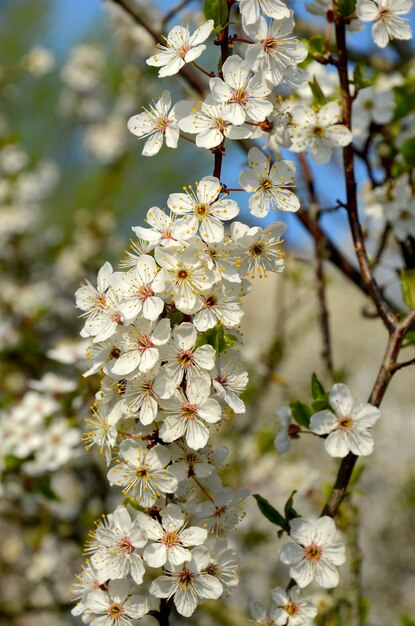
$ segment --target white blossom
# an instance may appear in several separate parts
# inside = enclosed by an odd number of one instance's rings
[[[290,574],[300,588],[306,587],[315,579],[318,584],[325,588],[331,588],[337,586],[339,581],[339,575],[336,567],[345,562],[345,550],[344,545],[336,541],[336,528],[333,520],[325,515],[314,522],[299,518],[293,519],[290,523],[290,542],[283,546],[280,553],[281,562],[291,565]]]
[[[148,601],[143,595],[130,595],[130,586],[127,580],[114,580],[109,583],[107,591],[99,590],[90,591],[85,601],[86,609],[88,617],[92,626],[129,626],[133,624],[133,620],[141,619],[149,610]]]
[[[317,615],[317,609],[310,601],[303,597],[300,589],[297,586],[288,591],[278,587],[272,590],[271,595],[274,603],[278,607],[275,612],[275,620],[276,626],[299,626],[308,625],[310,621]]]
[[[207,537],[207,530],[197,527],[187,527],[187,520],[180,507],[176,504],[171,503],[167,505],[162,514],[162,520],[161,522],[149,516],[141,514],[139,519],[142,527],[147,534],[149,542],[143,553],[144,560],[152,567],[160,567],[166,564],[173,567],[181,565],[186,562],[190,561],[192,556],[189,547],[202,545],[205,541]]]
[[[111,527],[101,527],[96,530],[95,536],[97,548],[91,557],[91,562],[99,574],[99,581],[102,583],[109,579],[123,579],[130,573],[135,583],[142,584],[145,569],[142,558],[137,549],[143,547],[147,542],[147,536],[143,531],[139,520],[132,520],[125,506],[118,506],[112,515],[112,522]]]
[[[173,598],[175,606],[179,614],[189,618],[193,613],[200,602],[206,599],[216,599],[220,597],[223,591],[223,587],[217,578],[202,572],[210,563],[210,554],[208,550],[202,546],[193,549],[191,553],[192,560],[179,567],[174,568],[165,575],[159,577],[150,585],[150,594],[160,598]]]
[[[242,58],[236,55],[231,55],[222,66],[223,80],[219,77],[211,78],[209,82],[212,99],[217,103],[225,104],[222,112],[223,118],[236,125],[242,125],[247,119],[256,122],[263,122],[270,113],[274,107],[268,97],[271,90],[261,79],[258,75],[254,76]]]
[[[149,450],[144,442],[127,440],[120,444],[120,452],[121,462],[108,471],[108,482],[124,487],[124,492],[134,494],[137,498],[139,504],[144,507],[150,507],[162,493],[174,493],[178,485],[176,477],[166,468],[170,461],[169,451],[163,446],[157,445]]]
[[[411,11],[413,4],[412,0],[357,0],[356,9],[357,15],[359,19],[365,22],[375,22],[372,27],[372,35],[375,42],[378,46],[382,48],[386,47],[391,39],[408,40],[412,38],[412,30],[407,18],[400,17]]]
[[[295,37],[291,34],[294,28],[294,20],[292,16],[278,20],[272,20],[268,23],[263,16],[254,25],[245,25],[244,29],[248,36],[257,43],[249,45],[246,55],[246,61],[253,72],[259,72],[266,81],[275,86],[280,84],[287,69],[303,61],[307,56],[308,52],[305,46]]]
[[[159,52],[146,60],[146,63],[151,66],[161,67],[158,73],[159,78],[177,74],[184,65],[193,61],[199,57],[207,47],[203,43],[209,36],[213,30],[214,24],[214,20],[208,20],[191,35],[188,26],[184,26],[178,25],[173,27],[168,34],[166,40],[166,45],[158,44]]]
[[[189,236],[195,234],[199,230],[201,238],[208,243],[223,241],[224,233],[223,221],[232,220],[239,212],[239,208],[236,202],[224,196],[220,197],[221,183],[216,177],[206,176],[198,183],[195,191],[190,187],[183,193],[176,193],[170,194],[167,203],[172,212],[183,217],[181,222],[188,232]]]
[[[339,383],[333,386],[329,395],[329,402],[334,412],[329,410],[319,411],[311,417],[310,428],[313,432],[319,435],[328,435],[325,441],[325,448],[332,457],[345,457],[350,451],[360,457],[370,455],[373,451],[374,444],[370,429],[380,417],[379,409],[370,404],[356,404],[347,386]]]
[[[240,0],[240,10],[242,14],[243,20],[246,24],[253,24],[261,17],[261,11],[267,16],[276,19],[281,19],[290,16],[290,11],[286,4],[281,0]]]
[[[145,156],[153,156],[158,153],[164,141],[169,148],[177,148],[180,133],[178,125],[178,120],[188,114],[192,104],[183,100],[171,107],[171,97],[169,92],[165,91],[157,102],[151,105],[142,113],[132,116],[128,121],[128,130],[139,138],[148,138],[141,153]]]
[[[352,133],[345,125],[338,123],[340,119],[340,108],[337,102],[331,101],[321,107],[317,112],[311,109],[310,106],[300,105],[296,106],[292,111],[292,145],[290,149],[294,152],[302,152],[309,148],[312,157],[317,163],[322,164],[326,163],[331,159],[332,153],[334,148],[350,144],[352,140]]]
[[[237,140],[249,137],[252,133],[251,129],[247,124],[235,125],[230,121],[223,118],[223,111],[227,105],[225,103],[219,104],[215,103],[209,95],[201,105],[200,110],[197,110],[179,121],[179,128],[183,131],[192,134],[196,134],[196,145],[201,148],[210,149],[214,148],[220,145],[225,138],[232,140]]]
[[[293,212],[297,211],[300,207],[300,203],[298,198],[288,187],[294,187],[295,164],[293,161],[283,160],[277,160],[272,165],[272,160],[264,155],[258,148],[252,147],[248,154],[248,158],[250,169],[242,171],[239,178],[239,182],[245,191],[253,193],[249,199],[249,207],[252,214],[260,218],[264,217],[268,214],[270,207]]]

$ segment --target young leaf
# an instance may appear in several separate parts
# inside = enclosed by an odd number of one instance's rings
[[[305,42],[309,49],[312,54],[319,57],[323,56],[327,52],[327,48],[326,43],[324,39],[321,35],[313,35],[307,40],[306,38]]]
[[[313,408],[299,401],[291,401],[290,406],[294,420],[301,426],[308,428],[309,426],[311,417],[314,413]]]
[[[406,303],[410,309],[415,309],[415,269],[400,269],[400,280],[403,297]]]
[[[312,92],[314,99],[317,105],[322,106],[327,103],[327,99],[322,90],[316,78],[314,76],[313,81],[309,81],[308,83]]]
[[[325,391],[323,386],[317,377],[318,376],[314,373],[312,374],[311,383],[311,387],[312,395],[314,400],[318,400],[319,399],[325,395]]]
[[[297,492],[295,489],[291,494],[285,505],[284,510],[284,514],[288,525],[290,520],[296,518],[296,517],[300,517],[293,507],[294,496]]]
[[[216,32],[218,32],[224,29],[227,23],[228,19],[228,5],[226,0],[205,0],[204,5],[204,12],[206,20],[212,19],[214,22],[214,28]]]
[[[415,137],[405,139],[401,147],[401,151],[404,158],[406,162],[411,168],[415,168]]]
[[[353,71],[353,82],[355,86],[359,89],[362,89],[368,87],[372,84],[372,81],[365,79],[361,65],[358,63],[355,67]]]
[[[264,498],[258,494],[253,494],[253,496],[256,500],[260,511],[270,522],[284,529],[287,525],[285,518]]]

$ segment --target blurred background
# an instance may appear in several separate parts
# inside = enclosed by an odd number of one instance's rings
[[[82,561],[82,547],[95,520],[118,504],[108,486],[101,458],[92,452],[86,454],[80,440],[84,422],[99,386],[94,378],[83,378],[85,346],[78,336],[80,327],[73,295],[84,276],[94,282],[97,271],[107,259],[116,265],[130,245],[131,227],[142,223],[150,206],[164,207],[167,195],[211,172],[211,156],[184,144],[175,153],[164,148],[154,160],[141,157],[141,147],[127,131],[126,120],[168,88],[174,101],[189,96],[181,78],[175,77],[165,85],[144,62],[153,51],[153,40],[112,3],[91,0],[0,0],[0,485],[0,626],[70,626],[81,622],[70,615],[72,589]],[[247,398],[251,407],[245,416],[232,417],[216,438],[231,448],[225,479],[233,488],[246,487],[270,499],[279,508],[297,488],[296,506],[304,515],[319,511],[337,465],[322,458],[319,442],[299,442],[289,457],[278,457],[272,444],[278,427],[275,408],[296,398],[308,401],[310,375],[315,370],[328,385],[329,377],[322,366],[311,240],[295,218],[283,215],[289,226],[286,244],[287,268],[283,275],[254,283],[243,325],[245,340],[243,357],[251,377]],[[415,626],[415,548],[412,533],[415,521],[414,400],[413,374],[406,370],[393,381],[376,434],[377,446],[350,501],[345,504],[339,524],[348,541],[351,557],[342,574],[348,582],[335,592],[314,595],[320,607],[320,626],[350,626],[367,624]],[[386,344],[381,326],[366,314],[364,297],[333,269],[326,276],[337,375],[365,402]],[[206,603],[189,622],[201,626],[249,624],[248,599],[267,602],[270,588],[285,581],[286,572],[277,559],[278,544],[273,530],[251,502],[236,539],[245,555],[240,586],[227,601]],[[331,164],[314,168],[321,205],[330,207],[343,192],[337,159]],[[339,212],[325,215],[323,225],[350,254],[345,217]],[[247,156],[235,146],[225,162],[224,177],[232,188]],[[160,1],[145,4],[154,24],[160,25],[175,2]],[[305,13],[303,1],[293,2],[301,28],[324,29],[324,22]],[[351,36],[356,53],[375,53],[367,31]],[[180,20],[201,21],[200,2],[188,3]],[[243,221],[252,222],[245,200],[239,197]],[[393,249],[384,275],[395,278]],[[399,55],[389,48],[385,59],[393,63]],[[363,188],[364,169],[358,175]]]

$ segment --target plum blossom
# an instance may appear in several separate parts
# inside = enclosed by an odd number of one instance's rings
[[[140,524],[138,519],[132,520],[125,506],[118,506],[112,515],[111,527],[99,527],[96,531],[95,535],[96,549],[91,557],[91,562],[98,572],[100,584],[109,579],[123,579],[130,573],[136,585],[142,583],[145,570],[142,558],[137,549],[143,547],[147,542],[147,537]]]
[[[267,16],[276,19],[281,19],[290,16],[290,11],[286,4],[281,0],[240,0],[240,9],[243,20],[246,24],[253,24],[260,18],[261,12]]]
[[[237,361],[233,361],[226,353],[217,359],[214,370],[212,372],[212,383],[219,397],[224,400],[233,411],[238,414],[244,413],[246,409],[243,400],[239,397],[246,387],[248,383],[248,376],[247,372],[242,370],[241,366]]]
[[[268,214],[270,207],[293,212],[297,211],[300,207],[300,203],[298,198],[288,187],[294,187],[295,164],[293,161],[283,160],[278,160],[274,162],[257,148],[253,146],[248,153],[248,158],[250,170],[245,170],[241,172],[239,179],[241,186],[248,192],[253,192],[249,199],[249,204],[250,212],[257,217],[263,218]]]
[[[309,149],[312,157],[317,163],[322,164],[328,163],[331,158],[333,150],[337,147],[343,147],[351,143],[352,139],[352,132],[344,125],[339,123],[340,117],[340,107],[336,102],[331,101],[321,107],[317,112],[310,108],[310,106],[299,105],[293,108],[292,113],[292,145],[290,150],[297,153]]]
[[[211,149],[220,145],[225,138],[236,140],[247,138],[252,134],[252,130],[246,124],[234,125],[231,121],[224,119],[222,115],[224,109],[227,105],[225,103],[219,104],[215,103],[209,95],[201,105],[200,109],[183,118],[179,122],[179,129],[190,134],[196,134],[196,145],[201,148]]]
[[[179,614],[189,618],[193,613],[200,602],[206,599],[217,599],[223,594],[223,586],[217,578],[204,572],[209,564],[211,556],[209,551],[204,546],[193,548],[190,561],[181,566],[173,568],[164,575],[157,578],[153,582],[150,587],[150,594],[160,598],[173,598],[175,606]]]
[[[153,156],[158,153],[161,148],[164,140],[169,148],[177,148],[180,133],[177,121],[189,113],[192,105],[186,101],[180,101],[171,108],[171,97],[169,92],[165,91],[157,102],[149,105],[149,109],[144,109],[144,112],[133,116],[128,120],[128,130],[139,138],[148,138],[141,153],[145,156]]]
[[[196,384],[189,387],[186,392],[187,396],[179,388],[176,392],[175,396],[168,400],[161,400],[160,405],[163,411],[165,418],[160,429],[160,438],[166,442],[171,442],[183,437],[190,448],[196,450],[203,448],[207,443],[209,436],[209,430],[206,424],[215,423],[221,419],[221,407],[217,400],[209,397],[209,390],[203,386],[198,387]]]
[[[120,350],[120,354],[112,367],[111,372],[118,376],[124,376],[128,374],[132,374],[137,368],[141,372],[146,372],[153,368],[159,359],[159,347],[167,343],[170,337],[170,320],[166,318],[160,320],[157,324],[144,319],[138,320],[126,328],[119,340]]]
[[[401,17],[411,11],[413,4],[412,0],[357,0],[356,9],[358,18],[364,22],[375,22],[372,27],[372,35],[375,42],[378,46],[382,48],[386,47],[391,39],[408,40],[412,38],[412,30],[410,25],[408,19]]]
[[[203,345],[196,348],[197,335],[197,331],[194,325],[189,322],[184,322],[177,326],[173,329],[172,336],[165,350],[165,355],[166,364],[164,368],[170,379],[178,388],[182,383],[185,376],[186,378],[187,388],[191,387],[193,384],[199,388],[203,387],[208,391],[211,385],[210,376],[208,372],[214,368],[215,362],[215,351],[213,347],[209,345]]]
[[[300,589],[297,586],[288,591],[278,587],[272,590],[271,595],[274,603],[278,607],[275,612],[275,622],[277,626],[301,626],[309,623],[317,614],[317,609],[310,601],[303,597]]]
[[[120,458],[121,462],[108,471],[108,482],[124,487],[124,493],[132,492],[137,498],[139,504],[144,507],[150,507],[162,493],[172,493],[177,489],[178,483],[176,478],[166,467],[170,461],[170,454],[164,446],[158,445],[148,450],[145,442],[140,441],[124,440],[120,446]]]
[[[163,246],[177,246],[180,240],[183,236],[182,229],[177,223],[176,215],[172,214],[168,215],[158,207],[155,206],[148,210],[145,222],[149,223],[150,228],[141,227],[141,226],[131,228],[137,236],[146,241],[153,247],[160,245]]]
[[[318,584],[325,588],[331,588],[337,586],[339,581],[339,576],[336,566],[342,565],[345,561],[345,548],[343,544],[336,541],[336,528],[333,520],[326,515],[313,522],[300,518],[293,519],[290,523],[290,537],[291,541],[283,546],[280,553],[280,558],[283,563],[291,565],[290,574],[300,588],[306,587],[315,579]]]
[[[159,271],[153,257],[144,254],[138,258],[134,269],[128,272],[114,272],[111,279],[111,285],[121,302],[119,309],[124,323],[134,321],[141,312],[144,318],[152,321],[157,320],[164,308],[164,303],[161,296],[165,288],[167,276],[163,270]]]
[[[278,453],[282,454],[288,451],[291,447],[292,440],[299,437],[300,426],[294,422],[291,410],[289,406],[283,406],[276,409],[276,414],[280,422],[280,429],[274,440],[274,445]]]
[[[191,236],[199,230],[201,238],[208,243],[221,242],[224,237],[224,229],[223,222],[233,219],[239,212],[239,208],[236,202],[224,196],[219,196],[222,188],[219,179],[213,176],[206,176],[198,183],[195,191],[190,187],[183,193],[176,193],[170,194],[167,203],[172,212],[182,217],[181,222]]]
[[[143,553],[144,561],[152,567],[160,567],[166,564],[173,567],[181,565],[186,562],[190,561],[192,557],[189,547],[202,545],[205,541],[207,537],[207,531],[199,527],[187,527],[187,520],[180,507],[176,504],[171,503],[167,505],[162,514],[162,522],[143,514],[139,516],[141,527],[145,530],[149,542]]]
[[[367,456],[373,452],[374,442],[370,431],[380,416],[379,409],[370,404],[356,404],[347,386],[339,383],[333,386],[329,395],[329,402],[334,412],[329,410],[319,411],[311,417],[310,428],[313,432],[319,435],[328,435],[325,441],[325,448],[330,456],[343,458],[350,452],[358,456]]]
[[[143,596],[130,594],[130,586],[127,580],[118,580],[110,581],[107,592],[101,589],[94,590],[89,593],[85,600],[85,606],[89,621],[92,626],[129,626],[133,624],[133,620],[141,619],[149,610],[148,600]]]
[[[285,71],[303,61],[307,56],[308,52],[305,46],[295,37],[291,34],[294,28],[294,20],[292,16],[279,20],[272,20],[268,23],[263,16],[257,22],[251,25],[245,25],[244,30],[251,39],[257,42],[249,46],[246,55],[246,62],[253,72],[259,72],[266,81],[275,86],[280,84],[283,79]]]
[[[222,112],[223,119],[227,120],[236,125],[242,125],[247,119],[257,122],[263,122],[272,111],[273,106],[268,97],[272,90],[261,79],[261,77],[253,75],[249,67],[242,58],[237,55],[233,55],[226,60],[222,67],[223,81],[220,77],[211,78],[209,82],[212,98],[214,102],[225,105]]]
[[[146,63],[151,66],[161,67],[158,73],[159,78],[177,74],[184,65],[193,61],[199,57],[207,47],[203,43],[209,36],[213,30],[214,24],[214,20],[208,20],[191,35],[188,26],[184,26],[178,25],[174,26],[168,34],[166,40],[166,45],[158,44],[159,52],[146,60]]]
[[[187,315],[193,312],[197,303],[197,298],[198,294],[211,287],[215,281],[215,277],[212,271],[205,267],[198,258],[197,253],[192,247],[180,252],[171,248],[160,248],[156,249],[155,257],[158,264],[166,270],[172,286],[172,294],[176,308]]]

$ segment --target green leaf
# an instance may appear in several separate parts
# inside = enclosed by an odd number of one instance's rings
[[[18,467],[19,467],[22,462],[22,460],[12,455],[5,455],[3,458],[5,465],[5,469],[9,471],[11,471]]]
[[[314,75],[313,80],[314,81],[309,81],[308,83],[312,92],[315,101],[317,105],[322,106],[327,103],[327,99],[322,90],[318,82],[316,77]]]
[[[326,394],[317,400],[313,401],[312,406],[312,407],[314,413],[328,409],[331,410],[331,409],[328,398],[328,394]]]
[[[403,297],[406,303],[410,309],[415,309],[415,269],[400,269],[400,280]]]
[[[404,158],[406,162],[411,168],[415,168],[415,137],[408,139],[404,141],[401,147],[401,151]]]
[[[50,475],[43,475],[35,478],[32,487],[32,491],[39,493],[49,500],[52,501],[59,501],[60,499],[53,490],[51,486],[51,479]]]
[[[405,117],[415,110],[415,82],[411,82],[400,85],[394,88],[395,101],[395,105],[394,120],[399,120],[404,117]]]
[[[198,347],[202,345],[208,344],[214,347],[217,354],[219,354],[230,348],[238,342],[238,338],[233,335],[225,333],[222,325],[218,323],[215,327],[210,329],[201,335],[198,339],[196,345]]]
[[[214,22],[214,28],[216,32],[222,31],[225,27],[228,21],[229,12],[228,5],[226,0],[205,0],[204,5],[204,12],[206,20],[212,19]]]
[[[337,0],[337,11],[340,15],[345,16],[345,17],[350,16],[355,12],[356,6],[356,0]]]
[[[290,406],[294,420],[300,425],[309,428],[310,420],[315,411],[314,412],[313,408],[299,401],[291,401]]]
[[[415,626],[415,620],[408,616],[404,615],[400,617],[401,625],[404,626]]]
[[[271,431],[260,431],[258,434],[257,441],[258,451],[261,456],[270,452],[275,452],[274,441],[275,437],[275,433]]]
[[[290,520],[295,518],[300,517],[293,507],[294,496],[297,492],[295,489],[291,494],[286,503],[284,509],[284,513],[286,520],[288,526]]]
[[[320,35],[314,35],[309,38],[304,40],[307,46],[312,54],[319,57],[323,56],[327,51],[327,46],[324,38]]]
[[[312,374],[311,383],[311,387],[312,395],[314,400],[318,400],[326,395],[326,393],[323,386],[317,377],[318,376],[314,373]]]
[[[286,529],[287,525],[285,518],[264,498],[258,494],[253,494],[253,496],[256,500],[260,511],[271,523],[281,527],[281,528]]]
[[[355,86],[359,89],[362,89],[368,87],[373,83],[369,80],[364,77],[362,66],[358,63],[357,63],[353,71],[353,82]]]

